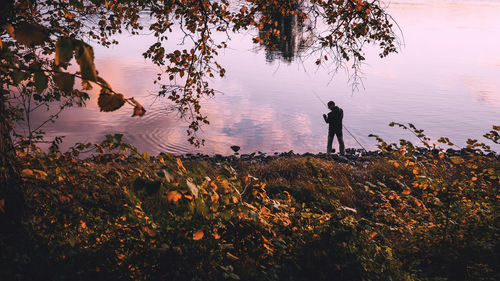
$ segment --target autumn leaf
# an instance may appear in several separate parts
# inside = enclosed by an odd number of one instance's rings
[[[73,55],[73,45],[71,40],[67,38],[61,38],[56,42],[55,51],[55,65],[57,66],[68,63],[71,59]]]
[[[87,80],[82,80],[81,83],[82,89],[85,90],[92,90],[93,87],[92,87],[91,83]]]
[[[193,234],[193,240],[200,240],[204,237],[204,233],[202,229],[199,230],[194,233]]]
[[[3,26],[3,27],[12,38],[15,38],[14,28],[11,24],[7,24]]]
[[[20,43],[27,46],[36,45],[40,45],[49,39],[49,34],[46,28],[39,24],[33,23],[21,22],[15,26],[15,27],[9,24],[3,27],[9,34]]]
[[[141,117],[146,113],[146,111],[142,105],[136,100],[132,97],[133,98],[127,99],[135,105],[134,110],[132,117],[138,116]]]
[[[155,237],[156,236],[156,232],[153,230],[147,227],[142,227],[143,232],[147,234],[151,237]]]
[[[125,97],[121,94],[110,94],[107,90],[103,88],[99,96],[98,100],[98,104],[101,110],[107,112],[114,111],[122,107],[125,102]]]
[[[81,41],[75,40],[76,45],[74,49],[75,51],[75,58],[77,62],[80,66],[80,71],[83,79],[91,81],[97,81],[98,77],[94,62],[94,55],[93,48],[89,45]]]
[[[211,196],[211,202],[214,203],[218,201],[219,197],[219,196],[214,190],[214,192]]]
[[[145,113],[146,112],[144,108],[142,107],[135,106],[134,109],[132,117],[133,117],[137,116],[142,117]]]
[[[450,156],[450,159],[453,163],[458,165],[459,164],[463,163],[465,161],[459,156]]]
[[[407,188],[405,188],[402,192],[402,194],[407,195],[409,195],[411,193],[411,189]]]
[[[174,190],[172,190],[167,192],[167,198],[168,202],[173,202],[175,203],[182,198],[182,194]]]
[[[29,169],[23,169],[21,172],[21,176],[24,177],[34,177],[34,173],[33,170]]]
[[[70,94],[73,90],[74,82],[75,78],[74,75],[72,75],[68,73],[55,73],[53,77],[54,82],[58,88],[66,94]]]
[[[187,171],[183,165],[181,160],[180,158],[176,158],[177,166],[179,171],[185,173],[187,173]]]

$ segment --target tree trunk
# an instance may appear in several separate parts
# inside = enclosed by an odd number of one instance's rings
[[[0,232],[10,231],[8,225],[18,225],[21,221],[24,210],[24,196],[21,187],[21,180],[18,169],[16,152],[15,151],[11,137],[12,123],[11,119],[8,113],[7,96],[9,92],[3,88],[3,84],[0,83],[1,88],[0,89]]]

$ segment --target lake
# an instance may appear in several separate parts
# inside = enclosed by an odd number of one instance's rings
[[[96,91],[85,108],[77,108],[66,111],[57,122],[44,127],[48,139],[58,136],[65,136],[63,148],[78,142],[100,142],[106,134],[123,133],[126,141],[151,154],[166,152],[177,154],[193,153],[216,154],[232,154],[230,145],[239,145],[242,153],[261,151],[267,153],[288,151],[317,153],[326,151],[327,126],[321,116],[328,111],[314,93],[324,101],[333,100],[344,110],[344,124],[362,145],[368,149],[375,149],[376,141],[368,134],[376,134],[393,143],[401,138],[414,140],[411,133],[387,126],[389,122],[413,123],[433,139],[446,136],[462,147],[468,137],[479,138],[494,125],[500,125],[500,1],[482,1],[410,0],[390,2],[388,10],[402,29],[404,42],[399,53],[380,60],[373,50],[369,50],[363,76],[364,88],[354,92],[344,71],[332,76],[327,69],[316,68],[313,60],[301,63],[277,58],[272,59],[251,42],[252,32],[236,35],[218,60],[227,70],[225,78],[212,80],[212,86],[223,93],[203,101],[203,112],[208,115],[211,124],[205,127],[197,134],[206,141],[206,145],[198,149],[187,143],[186,123],[178,119],[178,115],[165,111],[166,101],[154,98],[157,88],[152,84],[158,69],[140,56],[155,39],[150,36],[131,37],[127,35],[119,36],[120,44],[111,48],[95,47],[97,69],[116,91],[140,100],[147,110],[146,116],[131,118],[132,109],[126,106],[116,112],[106,113],[98,112]],[[353,137],[344,131],[344,140],[347,148],[360,148]],[[34,123],[44,120],[45,113],[41,112],[33,115]]]

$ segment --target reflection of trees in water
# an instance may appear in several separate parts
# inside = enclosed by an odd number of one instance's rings
[[[312,45],[313,37],[312,27],[302,20],[298,20],[297,15],[284,15],[280,12],[267,15],[269,18],[268,23],[264,24],[263,28],[259,32],[259,38],[267,38],[267,40],[260,40],[259,44],[266,50],[266,60],[271,62],[277,59],[281,59],[287,62],[292,62],[295,57]]]

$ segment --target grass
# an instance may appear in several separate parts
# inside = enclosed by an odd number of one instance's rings
[[[23,186],[27,207],[22,227],[18,229],[3,229],[0,233],[0,280],[11,280],[496,280],[500,279],[498,207],[500,179],[500,159],[494,154],[484,153],[487,148],[476,142],[470,144],[471,151],[458,155],[442,149],[420,149],[407,142],[389,146],[381,140],[380,148],[382,155],[370,156],[352,164],[344,164],[312,156],[295,156],[265,161],[240,161],[232,165],[200,160],[183,161],[171,155],[161,154],[155,157],[138,153],[132,146],[121,143],[121,136],[114,136],[97,146],[97,156],[84,160],[76,157],[86,146],[80,146],[69,153],[51,152],[20,153]]]

